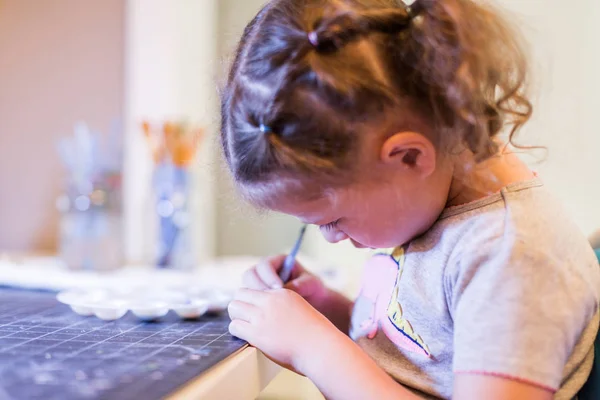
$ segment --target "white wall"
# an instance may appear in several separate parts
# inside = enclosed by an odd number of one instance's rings
[[[597,99],[600,89],[599,73],[600,69],[600,3],[594,0],[581,0],[567,3],[556,0],[501,0],[501,4],[505,5],[514,15],[530,43],[533,72],[535,100],[534,117],[521,134],[520,141],[526,144],[546,146],[548,150],[547,155],[537,153],[537,161],[530,155],[523,156],[541,175],[549,188],[558,195],[583,231],[587,234],[600,227],[600,189],[598,175],[600,171],[600,159],[597,155],[600,145],[600,138],[597,121],[597,108],[600,103]]]
[[[581,212],[575,213],[578,221],[586,233],[600,229],[600,188],[598,176],[600,172],[600,125],[598,121],[600,105],[600,39],[600,2],[593,0],[586,0],[584,9],[580,10],[584,20],[581,44],[582,58],[581,56],[582,96],[581,104],[582,110],[582,123],[578,134],[583,138],[578,146],[571,148],[572,157],[578,159],[581,151],[581,160],[579,167],[582,177],[579,182],[580,186],[576,202],[581,202]],[[574,16],[575,22],[579,16]],[[568,181],[567,176],[564,181]]]
[[[108,0],[84,2],[77,0],[0,0],[0,252],[4,250],[22,252],[54,252],[57,246],[59,214],[55,207],[55,200],[63,189],[65,172],[56,150],[56,144],[59,139],[73,134],[73,125],[80,120],[85,120],[92,130],[108,134],[112,122],[122,117],[123,95],[123,40],[125,7],[123,0]]]
[[[183,118],[195,124],[206,127],[206,138],[195,166],[193,190],[194,196],[192,210],[194,217],[193,232],[194,250],[199,261],[207,260],[215,255],[215,198],[214,185],[215,151],[213,144],[217,128],[216,87],[214,81],[217,63],[216,0],[128,0],[126,19],[126,78],[125,125],[126,129],[125,194],[124,216],[126,239],[125,247],[127,260],[131,262],[150,261],[156,244],[155,226],[149,222],[156,220],[150,195],[150,178],[152,169],[149,148],[140,128],[141,121],[146,119],[158,123],[171,119]]]

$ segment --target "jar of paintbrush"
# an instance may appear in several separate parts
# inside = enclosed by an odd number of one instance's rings
[[[115,122],[109,135],[102,135],[92,132],[84,122],[75,125],[74,136],[62,138],[57,145],[59,154],[66,170],[62,194],[56,199],[56,206],[60,213],[59,228],[59,256],[71,270],[108,271],[122,267],[122,234],[121,167],[122,163],[120,130]]]
[[[180,122],[173,122],[169,121],[158,125],[151,125],[148,121],[142,124],[143,131],[150,146],[154,163],[154,167],[152,179],[152,207],[157,229],[153,233],[156,239],[153,249],[153,263],[159,268],[184,269],[192,269],[195,265],[195,260],[192,241],[190,192],[192,183],[192,165],[203,135],[203,130]]]

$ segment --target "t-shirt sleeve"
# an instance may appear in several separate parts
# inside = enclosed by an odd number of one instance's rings
[[[508,240],[506,235],[483,235],[456,249],[447,270],[445,280],[447,300],[454,323],[454,372],[493,375],[521,381],[555,391],[560,387],[566,365],[576,345],[593,319],[597,319],[597,299],[594,290],[581,272],[581,268],[569,268],[569,256],[555,254],[551,249],[535,248],[527,245],[525,240],[514,239]]]

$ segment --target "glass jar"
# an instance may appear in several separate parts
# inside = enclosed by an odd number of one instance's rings
[[[69,185],[67,191],[57,199],[57,207],[60,213],[59,254],[69,268],[74,270],[109,271],[123,267],[121,202],[120,175],[111,175],[106,177],[101,181],[75,185]]]

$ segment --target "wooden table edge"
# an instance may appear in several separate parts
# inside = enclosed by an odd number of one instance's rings
[[[209,400],[255,400],[258,396],[282,369],[266,357],[258,349],[246,346],[213,367],[166,398],[168,400],[190,400],[194,399]]]

